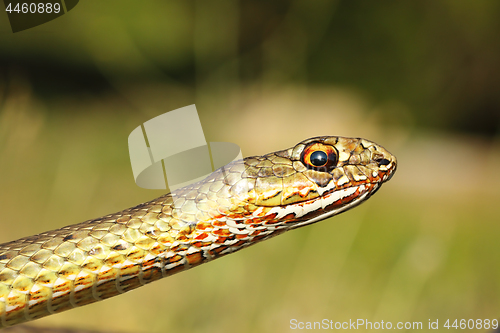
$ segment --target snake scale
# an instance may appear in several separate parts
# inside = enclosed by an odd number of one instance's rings
[[[347,210],[364,201],[379,189],[382,183],[390,179],[396,170],[396,158],[382,147],[365,139],[326,136],[308,139],[291,148],[261,156],[249,157],[229,164],[215,171],[203,180],[123,211],[6,243],[0,245],[0,328],[14,325],[108,298],[236,251],[289,230],[311,224]]]

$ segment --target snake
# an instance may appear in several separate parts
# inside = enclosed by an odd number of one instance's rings
[[[291,148],[232,162],[210,174],[204,179],[149,201],[116,213],[5,243],[0,244],[0,329],[88,304],[121,294],[154,281],[191,268],[291,230],[315,223],[350,209],[365,201],[393,176],[397,165],[397,159],[380,145],[364,139],[333,136],[323,136],[304,140]]]

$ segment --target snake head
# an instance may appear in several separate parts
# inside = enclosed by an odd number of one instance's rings
[[[359,138],[331,137],[319,137],[306,140],[298,144],[293,149],[275,153],[283,156],[288,155],[297,162],[295,167],[299,167],[301,163],[308,170],[303,171],[312,182],[316,183],[319,188],[331,188],[334,184],[337,189],[342,189],[359,185],[365,183],[381,183],[390,180],[395,172],[397,165],[396,158],[383,147],[373,142]]]
[[[245,210],[252,213],[258,221],[264,217],[271,223],[278,221],[284,227],[296,227],[312,223],[332,216],[351,208],[364,201],[379,189],[381,184],[391,179],[396,169],[397,163],[396,158],[383,147],[365,139],[327,136],[308,139],[291,148],[262,156],[245,158],[242,163],[226,166],[228,191],[233,197],[238,198],[240,207],[246,205]],[[232,170],[240,172],[238,177]]]
[[[180,199],[177,206],[178,214],[190,213],[194,214],[196,210],[187,208],[192,206],[204,212],[206,219],[218,219],[223,226],[229,220],[241,226],[264,227],[269,230],[287,230],[316,222],[347,210],[363,202],[376,192],[384,182],[390,180],[396,169],[396,158],[383,147],[365,139],[326,136],[307,139],[291,148],[261,156],[248,157],[242,160],[231,163],[213,173],[203,181],[179,191],[179,195],[193,200],[191,206],[185,205],[186,199]]]

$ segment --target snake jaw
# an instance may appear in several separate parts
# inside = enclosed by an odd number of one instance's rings
[[[339,190],[333,191],[325,195],[320,198],[321,205],[321,209],[316,210],[314,213],[305,214],[299,217],[296,223],[290,226],[289,229],[294,229],[315,223],[334,216],[353,208],[364,202],[376,192],[377,192],[381,185],[381,183],[370,183],[362,185],[358,185]],[[299,203],[302,205],[309,205],[306,201],[305,203]]]
[[[311,218],[304,221],[301,221],[292,226],[290,229],[295,229],[315,223],[321,221],[339,214],[352,208],[362,203],[371,195],[370,192],[364,192],[362,195],[353,200],[346,204],[338,206],[338,208],[334,209],[327,209],[323,208],[323,213]],[[354,191],[354,193],[358,191],[359,186],[348,188]]]

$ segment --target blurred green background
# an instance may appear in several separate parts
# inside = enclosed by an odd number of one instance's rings
[[[5,11],[0,14],[0,243],[114,212],[162,194],[135,186],[128,157],[127,136],[139,124],[164,112],[196,103],[207,141],[225,141],[240,144],[244,156],[257,155],[289,147],[306,138],[321,135],[361,136],[381,144],[399,158],[397,175],[379,193],[359,208],[309,227],[297,230],[213,262],[112,299],[38,320],[32,325],[83,328],[114,332],[289,332],[291,318],[302,322],[323,320],[422,321],[425,328],[429,320],[494,319],[500,315],[500,169],[500,2],[495,0],[347,1],[232,1],[83,1],[61,18],[13,35]]]

